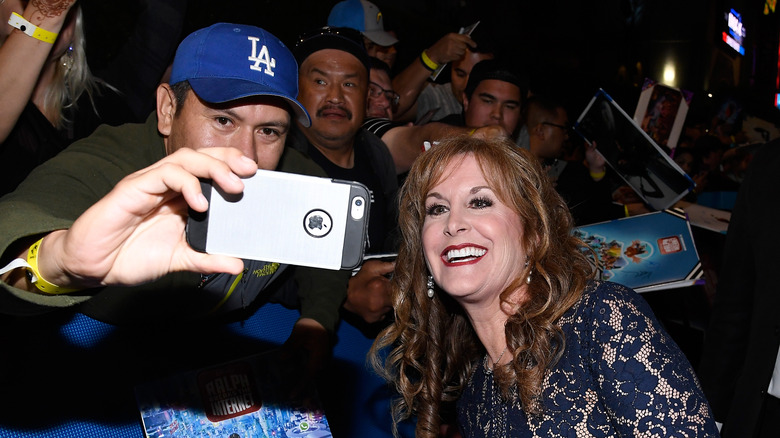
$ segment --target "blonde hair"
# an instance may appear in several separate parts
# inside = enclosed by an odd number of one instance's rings
[[[393,415],[396,422],[417,415],[416,437],[438,437],[442,405],[457,400],[471,373],[485,353],[463,309],[445,293],[439,291],[431,300],[427,295],[427,270],[422,247],[421,232],[425,216],[425,199],[428,192],[445,177],[444,170],[450,162],[471,155],[475,157],[489,185],[499,199],[519,215],[522,224],[523,246],[530,261],[523,271],[501,295],[503,302],[526,282],[527,275],[533,271],[524,303],[508,320],[505,327],[508,348],[514,357],[512,362],[494,370],[497,382],[505,399],[517,396],[529,414],[538,413],[543,375],[561,356],[565,340],[556,322],[579,298],[593,272],[585,256],[580,250],[582,242],[571,234],[573,222],[567,206],[555,190],[537,160],[525,150],[516,148],[507,140],[484,140],[471,137],[458,137],[444,141],[419,157],[412,167],[400,193],[400,213],[399,222],[402,238],[392,285],[392,297],[395,314],[395,322],[382,332],[372,347],[369,358],[375,369],[394,384],[401,397],[393,403]]]
[[[78,106],[77,102],[85,91],[97,115],[93,98],[100,95],[99,84],[112,88],[93,76],[87,63],[86,48],[86,41],[83,22],[83,15],[80,5],[76,5],[73,12],[76,22],[71,43],[72,51],[67,51],[57,60],[55,74],[51,84],[45,92],[42,111],[45,114],[57,114],[58,118],[54,128],[61,129],[70,127],[74,121],[68,116],[76,113]]]

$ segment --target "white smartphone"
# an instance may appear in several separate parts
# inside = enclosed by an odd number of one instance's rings
[[[350,270],[362,264],[366,241],[370,202],[370,193],[362,183],[258,169],[254,176],[244,179],[245,189],[240,195],[228,195],[208,181],[201,181],[202,190],[209,202],[209,208],[204,214],[190,210],[186,233],[188,242],[194,249],[211,254],[221,254],[242,258],[336,270],[341,269]]]

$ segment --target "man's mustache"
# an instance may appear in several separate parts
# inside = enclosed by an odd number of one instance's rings
[[[341,105],[327,105],[318,109],[316,113],[316,117],[321,117],[325,111],[334,110],[338,110],[344,112],[348,120],[352,120],[353,114],[349,109]]]

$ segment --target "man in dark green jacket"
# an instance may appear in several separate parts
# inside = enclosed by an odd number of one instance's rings
[[[33,171],[17,190],[0,200],[0,313],[20,315],[41,313],[59,307],[78,306],[78,310],[98,320],[115,324],[151,323],[204,316],[248,307],[262,293],[267,300],[271,284],[286,266],[200,253],[191,249],[184,238],[188,207],[203,212],[208,205],[200,190],[198,178],[210,178],[227,193],[240,193],[244,186],[239,177],[251,176],[258,168],[324,176],[324,172],[310,160],[283,145],[294,118],[306,127],[311,123],[306,111],[297,100],[297,65],[290,51],[274,36],[257,27],[222,23],[194,32],[180,44],[173,65],[170,84],[161,84],[157,91],[157,109],[144,124],[102,128]],[[288,342],[306,347],[311,358],[323,357],[330,346],[327,336],[334,331],[344,293],[349,272],[297,269],[301,315]]]

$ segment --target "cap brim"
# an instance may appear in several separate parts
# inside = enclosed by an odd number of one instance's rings
[[[374,30],[376,31],[366,31],[362,32],[363,35],[374,43],[381,46],[391,46],[397,43],[399,40],[387,32]]]
[[[188,80],[194,92],[203,100],[210,103],[223,103],[239,99],[256,96],[270,96],[282,98],[287,101],[295,114],[298,122],[305,127],[311,126],[311,120],[309,115],[305,108],[295,99],[276,89],[269,87],[265,87],[257,83],[240,79],[220,78],[193,78]]]

